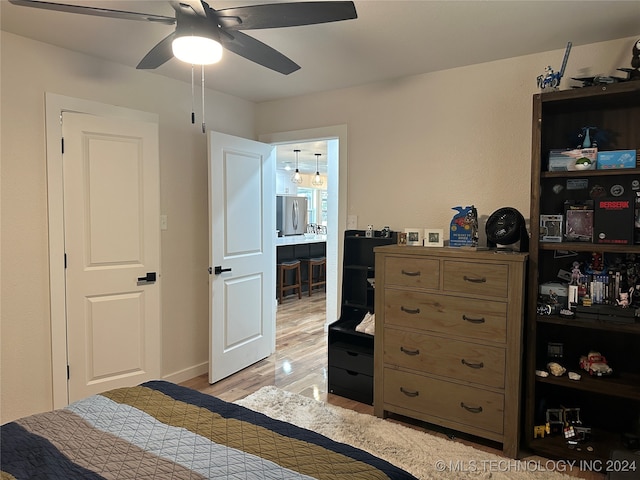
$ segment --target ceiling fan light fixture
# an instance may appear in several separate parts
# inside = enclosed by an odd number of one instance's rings
[[[218,41],[204,36],[192,35],[187,35],[177,36],[172,43],[172,50],[175,57],[184,62],[195,65],[208,65],[216,63],[221,60],[223,47]]]

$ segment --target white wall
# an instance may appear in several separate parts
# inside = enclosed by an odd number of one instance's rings
[[[2,242],[0,396],[0,422],[52,408],[52,395],[47,238],[46,168],[44,118],[44,92],[49,92],[156,113],[160,117],[161,209],[168,216],[169,230],[162,232],[163,316],[163,376],[178,379],[198,370],[207,362],[208,334],[208,247],[206,137],[189,123],[191,89],[187,84],[127,68],[2,32],[1,41],[1,133],[2,137],[1,222]],[[359,227],[389,225],[395,229],[418,226],[447,228],[455,205],[475,204],[482,216],[504,205],[515,206],[528,217],[532,94],[536,91],[535,79],[545,65],[560,66],[564,50],[551,52],[412,77],[389,82],[256,105],[218,92],[207,93],[207,125],[212,129],[253,139],[262,134],[339,125],[348,126],[348,212],[358,215]],[[630,66],[632,38],[573,48],[562,85],[566,88],[572,75],[615,74],[615,68]]]
[[[161,211],[168,216],[168,230],[162,232],[162,375],[174,379],[185,379],[206,371],[208,352],[208,275],[207,142],[198,125],[190,124],[191,92],[190,85],[147,72],[142,72],[2,32],[1,41],[1,65],[2,245],[0,397],[1,419],[3,423],[23,415],[50,409],[52,405],[52,389],[49,304],[45,124],[44,115],[45,91],[155,113],[159,116],[161,195]],[[254,138],[254,103],[209,90],[207,94],[207,128],[243,137]]]
[[[407,227],[444,228],[446,233],[456,206],[475,205],[481,218],[504,206],[515,207],[528,217],[529,209],[532,108],[532,95],[537,92],[536,78],[548,64],[559,70],[564,54],[561,50],[409,77],[393,81],[271,102],[258,105],[258,134],[339,124],[348,125],[348,214],[358,215],[359,229],[371,224],[378,228],[388,225],[397,230]],[[561,87],[568,88],[576,83],[570,77],[600,74],[626,75],[615,70],[619,67],[630,67],[632,46],[636,37],[572,48]]]

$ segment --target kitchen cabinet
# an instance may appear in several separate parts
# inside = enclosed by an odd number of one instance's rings
[[[558,280],[558,273],[570,271],[575,261],[587,276],[585,266],[592,270],[591,275],[624,270],[623,275],[632,274],[635,256],[640,255],[640,244],[597,244],[598,238],[582,241],[560,242],[540,241],[547,232],[540,227],[540,215],[564,215],[565,202],[597,201],[615,194],[619,200],[633,202],[640,189],[640,168],[572,171],[548,171],[549,150],[569,147],[571,136],[586,126],[595,126],[591,134],[603,134],[599,150],[640,150],[640,81],[623,83],[536,94],[533,98],[531,193],[531,217],[530,268],[528,282],[527,348],[524,437],[527,447],[534,453],[548,457],[589,461],[602,465],[618,449],[625,450],[640,438],[640,325],[631,312],[615,307],[615,294],[606,295],[601,306],[583,293],[574,317],[563,317],[549,299],[540,297],[540,284]],[[592,376],[580,367],[580,358],[592,351],[603,354],[614,373],[608,376]],[[561,417],[557,431],[542,436],[534,434],[534,426],[546,426],[549,411]],[[542,376],[552,361],[581,376],[581,380],[570,380],[566,374]],[[565,411],[579,412],[579,423],[562,418]],[[563,429],[574,425],[584,430],[563,434]],[[566,217],[561,220],[566,227]]]
[[[524,291],[527,254],[459,249],[403,246],[376,247],[376,320],[374,384],[374,414],[383,418],[392,412],[502,443],[505,455],[516,458],[519,449]]]

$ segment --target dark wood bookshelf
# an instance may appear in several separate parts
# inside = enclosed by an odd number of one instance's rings
[[[562,215],[564,201],[589,200],[592,187],[597,186],[609,194],[613,186],[623,186],[625,200],[634,198],[640,178],[640,165],[636,161],[636,168],[549,172],[547,161],[551,149],[576,148],[568,140],[584,126],[594,126],[608,134],[608,144],[598,146],[599,150],[640,150],[640,82],[623,82],[616,84],[534,94],[533,99],[529,268],[527,301],[524,421],[524,444],[533,453],[552,458],[603,461],[610,458],[614,450],[623,449],[622,433],[640,434],[640,323],[625,318],[620,322],[581,318],[563,318],[557,315],[542,316],[537,313],[540,283],[558,281],[557,275],[560,269],[570,271],[573,260],[587,264],[593,252],[602,253],[605,260],[626,262],[630,253],[640,258],[640,245],[605,245],[588,242],[540,242],[540,215]],[[571,446],[563,435],[534,438],[534,426],[545,423],[545,410],[560,407],[580,408],[583,425],[592,428],[593,434],[587,443]],[[548,343],[561,343],[565,354],[559,361],[566,369],[581,374],[580,381],[570,380],[567,375],[542,377],[536,375],[536,370],[546,368],[549,360]],[[607,377],[593,377],[578,367],[579,357],[593,350],[599,351],[606,357],[614,373]],[[583,187],[569,189],[569,183]]]

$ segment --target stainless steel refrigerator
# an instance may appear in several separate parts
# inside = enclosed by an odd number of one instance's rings
[[[307,220],[307,198],[303,197],[279,195],[276,198],[276,228],[282,236],[287,235],[297,235],[305,233]]]

